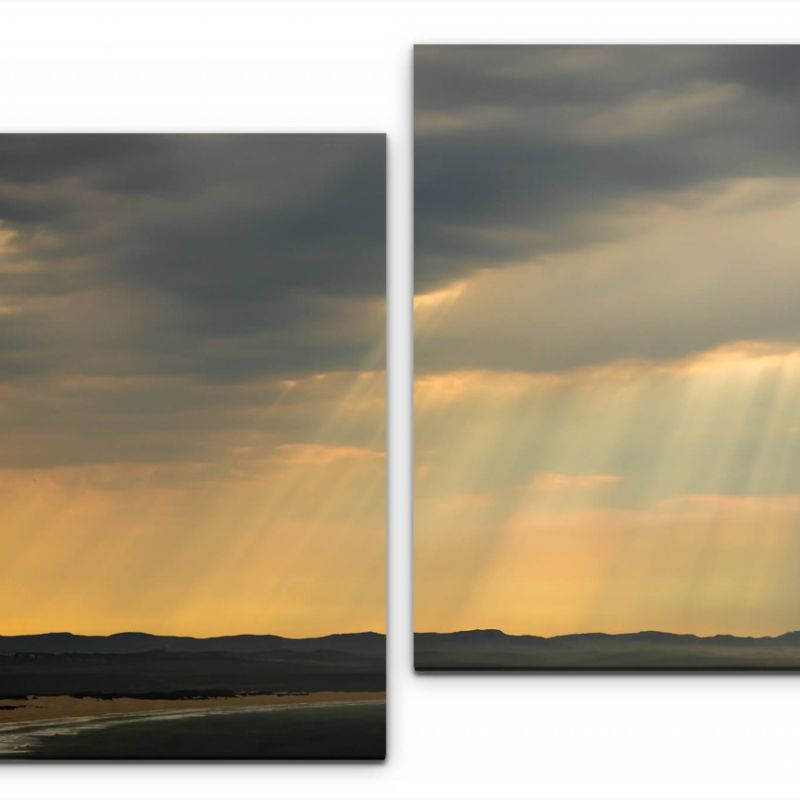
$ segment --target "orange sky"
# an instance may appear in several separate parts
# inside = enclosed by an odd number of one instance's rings
[[[200,463],[114,464],[0,471],[0,519],[6,576],[0,584],[0,607],[8,610],[3,619],[4,635],[59,630],[102,635],[122,630],[202,636],[247,632],[300,636],[323,635],[334,631],[385,630],[383,504],[385,470],[382,427],[383,374],[367,373],[353,378],[339,376],[345,399],[341,407],[320,402],[314,412],[364,430],[362,447],[304,443],[280,445],[266,455],[249,445],[246,431],[236,435],[227,446],[218,445],[217,459]],[[337,376],[310,378],[316,384],[337,380]],[[264,416],[280,412],[274,405]]]
[[[416,141],[415,630],[498,628],[510,633],[548,635],[595,631],[615,633],[655,629],[680,633],[762,635],[800,629],[800,590],[795,576],[800,549],[800,274],[798,268],[800,196],[795,107],[779,76],[800,63],[798,48],[666,47],[423,46],[415,54]]]
[[[56,631],[95,635],[126,631],[199,636],[266,633],[297,637],[385,629],[384,136],[70,136],[0,136],[0,560],[0,635]]]

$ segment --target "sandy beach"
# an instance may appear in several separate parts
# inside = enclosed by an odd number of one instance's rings
[[[155,712],[201,709],[233,709],[260,706],[307,704],[327,704],[339,702],[379,701],[385,699],[385,692],[316,692],[307,694],[288,694],[280,693],[191,699],[155,700],[120,697],[111,699],[79,698],[68,696],[36,696],[24,700],[0,698],[0,731],[7,726],[26,722],[51,721],[125,714],[151,714]]]

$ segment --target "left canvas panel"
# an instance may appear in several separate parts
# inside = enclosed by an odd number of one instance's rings
[[[385,274],[385,137],[380,135],[58,135],[0,135],[0,758],[334,758],[381,759],[385,752],[384,320]]]

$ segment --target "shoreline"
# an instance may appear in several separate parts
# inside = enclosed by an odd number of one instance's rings
[[[42,725],[62,723],[84,724],[106,717],[121,721],[165,717],[198,712],[254,711],[271,708],[277,710],[300,706],[323,706],[375,702],[385,702],[385,692],[312,692],[305,694],[259,694],[238,696],[164,700],[121,697],[106,699],[86,697],[79,698],[65,695],[31,697],[25,700],[0,699],[0,706],[14,706],[14,710],[0,707],[0,734],[27,730]]]

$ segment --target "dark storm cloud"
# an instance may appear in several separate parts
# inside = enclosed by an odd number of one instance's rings
[[[382,369],[385,269],[385,137],[373,135],[0,135],[0,467],[12,467],[217,458],[220,441],[258,435],[261,457],[274,442],[308,440],[335,401],[317,393],[313,402],[283,395],[282,382],[320,373]]]
[[[252,197],[231,197],[223,202],[198,203],[189,215],[182,206],[155,211],[139,223],[135,243],[117,260],[126,279],[168,292],[208,313],[211,322],[222,319],[234,327],[256,314],[263,320],[263,311],[279,312],[281,303],[301,295],[378,298],[383,292],[384,208],[378,200],[384,196],[384,178],[378,153],[367,150],[367,161],[357,157],[344,171],[330,176],[314,197],[305,201],[300,208],[270,208]]]
[[[784,177],[800,173],[797,145],[800,135],[800,105],[797,101],[800,49],[785,47],[417,47],[415,70],[416,147],[415,151],[416,285],[423,292],[479,268],[493,268],[537,254],[581,247],[586,243],[620,235],[601,218],[611,209],[737,177]]]
[[[146,326],[129,325],[130,363],[138,362],[137,339],[154,353],[152,370],[160,371],[157,337],[168,352],[172,341],[203,369],[214,367],[205,345],[215,337],[256,337],[263,346],[261,356],[238,360],[254,373],[293,369],[358,367],[359,353],[372,350],[381,329],[366,332],[343,316],[332,326],[333,301],[379,301],[384,291],[385,187],[384,138],[379,136],[26,136],[0,136],[0,224],[8,236],[0,293],[25,308],[15,327],[51,325],[58,314],[43,302],[53,295],[58,305],[93,292],[100,304],[104,293],[131,294],[137,308],[157,305],[163,313],[149,315]],[[99,351],[113,331],[94,330]],[[315,342],[315,328],[325,325],[326,341]],[[280,347],[269,348],[269,336],[276,337]],[[341,355],[336,354],[336,339],[343,343]]]

